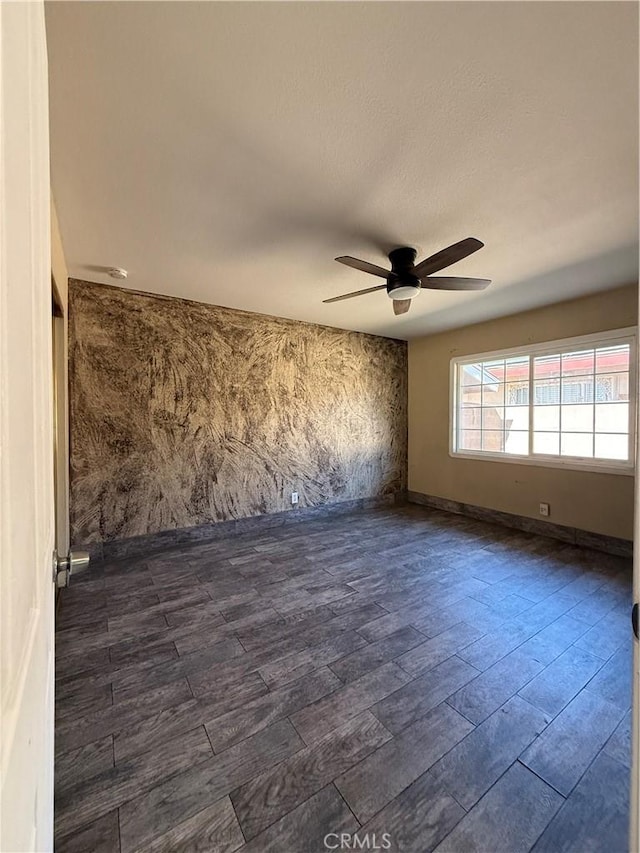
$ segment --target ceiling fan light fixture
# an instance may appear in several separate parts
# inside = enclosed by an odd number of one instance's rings
[[[396,287],[388,291],[388,296],[394,300],[402,300],[414,298],[416,296],[420,293],[420,287],[412,284],[401,284]]]
[[[391,299],[412,299],[420,293],[420,279],[409,272],[403,272],[399,274],[392,272],[387,280],[387,293]]]

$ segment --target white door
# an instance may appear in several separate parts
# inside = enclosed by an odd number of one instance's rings
[[[640,853],[640,644],[636,635],[633,642],[633,698],[632,721],[632,766],[630,812],[630,853]],[[635,487],[634,544],[633,579],[633,595],[634,609],[640,602],[640,442],[636,448]],[[636,412],[637,423],[636,436],[640,437],[640,403]],[[637,372],[638,390],[640,390],[640,368]],[[640,359],[640,347],[636,356]],[[636,397],[640,401],[640,392]]]
[[[52,376],[48,98],[47,62],[43,3],[39,2],[0,2],[0,533],[0,708],[2,729],[0,763],[1,782],[0,847],[1,851],[48,851],[53,849],[53,771],[54,593],[52,558],[54,543],[54,501],[52,451]]]

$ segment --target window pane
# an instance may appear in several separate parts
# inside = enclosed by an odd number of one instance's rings
[[[481,435],[481,430],[464,429],[459,430],[459,450],[480,450],[482,446]]]
[[[504,383],[493,383],[491,384],[486,384],[482,386],[482,406],[498,406],[504,403]]]
[[[582,403],[593,402],[594,396],[594,381],[593,376],[579,376],[573,377],[569,376],[562,379],[562,403]]]
[[[629,356],[630,348],[628,344],[601,348],[596,349],[596,373],[623,371],[629,371]]]
[[[591,374],[594,372],[594,349],[575,352],[565,353],[562,356],[562,376],[569,376]]]
[[[629,373],[609,373],[596,375],[596,402],[608,402],[629,401]]]
[[[534,401],[535,405],[551,405],[559,403],[560,399],[560,379],[551,379],[549,380],[535,381],[534,386]]]
[[[588,434],[563,432],[561,435],[561,456],[593,457],[593,434]]]
[[[501,383],[504,381],[505,371],[505,363],[504,359],[499,359],[486,362],[483,362],[482,366],[483,370],[482,384]]]
[[[595,454],[597,458],[619,460],[628,460],[628,436],[600,434],[596,434],[595,439]]]
[[[504,435],[503,431],[491,430],[489,431],[483,431],[482,436],[482,449],[486,451],[499,452],[504,452]]]
[[[474,386],[466,386],[460,389],[460,401],[463,406],[481,406],[481,386],[476,385]]]
[[[536,453],[550,455],[559,455],[559,433],[534,433],[533,442],[533,452]]]
[[[504,414],[505,426],[515,430],[523,430],[528,431],[529,427],[529,406],[520,406],[514,407],[508,406],[505,410]]]
[[[505,360],[505,381],[508,383],[521,382],[528,383],[529,375],[529,358],[525,356],[519,356],[511,358]]]
[[[481,409],[477,407],[470,408],[466,407],[460,410],[459,417],[459,424],[462,429],[481,429]]]
[[[505,445],[506,453],[522,455],[528,455],[528,431],[518,431],[510,430],[506,432]]]
[[[544,379],[552,377],[559,377],[561,372],[561,359],[560,355],[551,355],[547,356],[542,356],[534,358],[534,379]]]
[[[504,410],[501,408],[482,408],[482,428],[486,430],[502,430],[504,418]]]
[[[529,402],[529,386],[528,382],[512,382],[508,380],[505,387],[505,402],[507,405],[520,406],[527,406]]]
[[[590,404],[584,405],[563,405],[561,414],[562,424],[562,430],[565,432],[587,432],[592,433],[594,426],[594,407]]]
[[[460,381],[463,386],[470,385],[482,385],[482,367],[481,363],[475,363],[473,364],[468,364],[460,365],[459,369],[460,373]]]
[[[543,355],[525,354],[473,360],[457,366],[456,446],[458,450],[499,455],[561,457],[578,459],[620,460],[627,460],[630,452],[629,423],[630,414],[630,345],[626,343],[602,346],[573,343],[575,348]],[[546,346],[563,346],[556,342]]]
[[[624,403],[610,403],[608,404],[599,404],[595,406],[595,428],[597,432],[620,433],[628,433],[629,427],[629,411],[628,404]]]
[[[559,431],[560,425],[560,406],[536,406],[533,413],[534,423],[534,430],[539,431]]]

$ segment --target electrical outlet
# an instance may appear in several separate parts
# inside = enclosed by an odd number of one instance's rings
[[[539,506],[539,512],[541,516],[548,517],[550,514],[550,505],[547,503],[540,503]]]
[[[293,505],[297,505],[299,501],[299,497],[297,492],[292,492],[291,495],[291,504]]]

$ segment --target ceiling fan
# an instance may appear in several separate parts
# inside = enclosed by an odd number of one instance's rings
[[[372,263],[348,256],[341,256],[334,260],[346,265],[370,274],[386,278],[388,283],[323,300],[324,303],[332,303],[386,288],[388,296],[393,300],[394,313],[398,315],[406,313],[409,309],[413,298],[419,294],[421,289],[464,291],[484,290],[492,281],[486,279],[455,277],[434,277],[433,274],[463,259],[483,247],[483,243],[475,238],[466,238],[415,264],[416,250],[410,247],[402,247],[392,250],[388,255],[391,266],[390,271]]]

